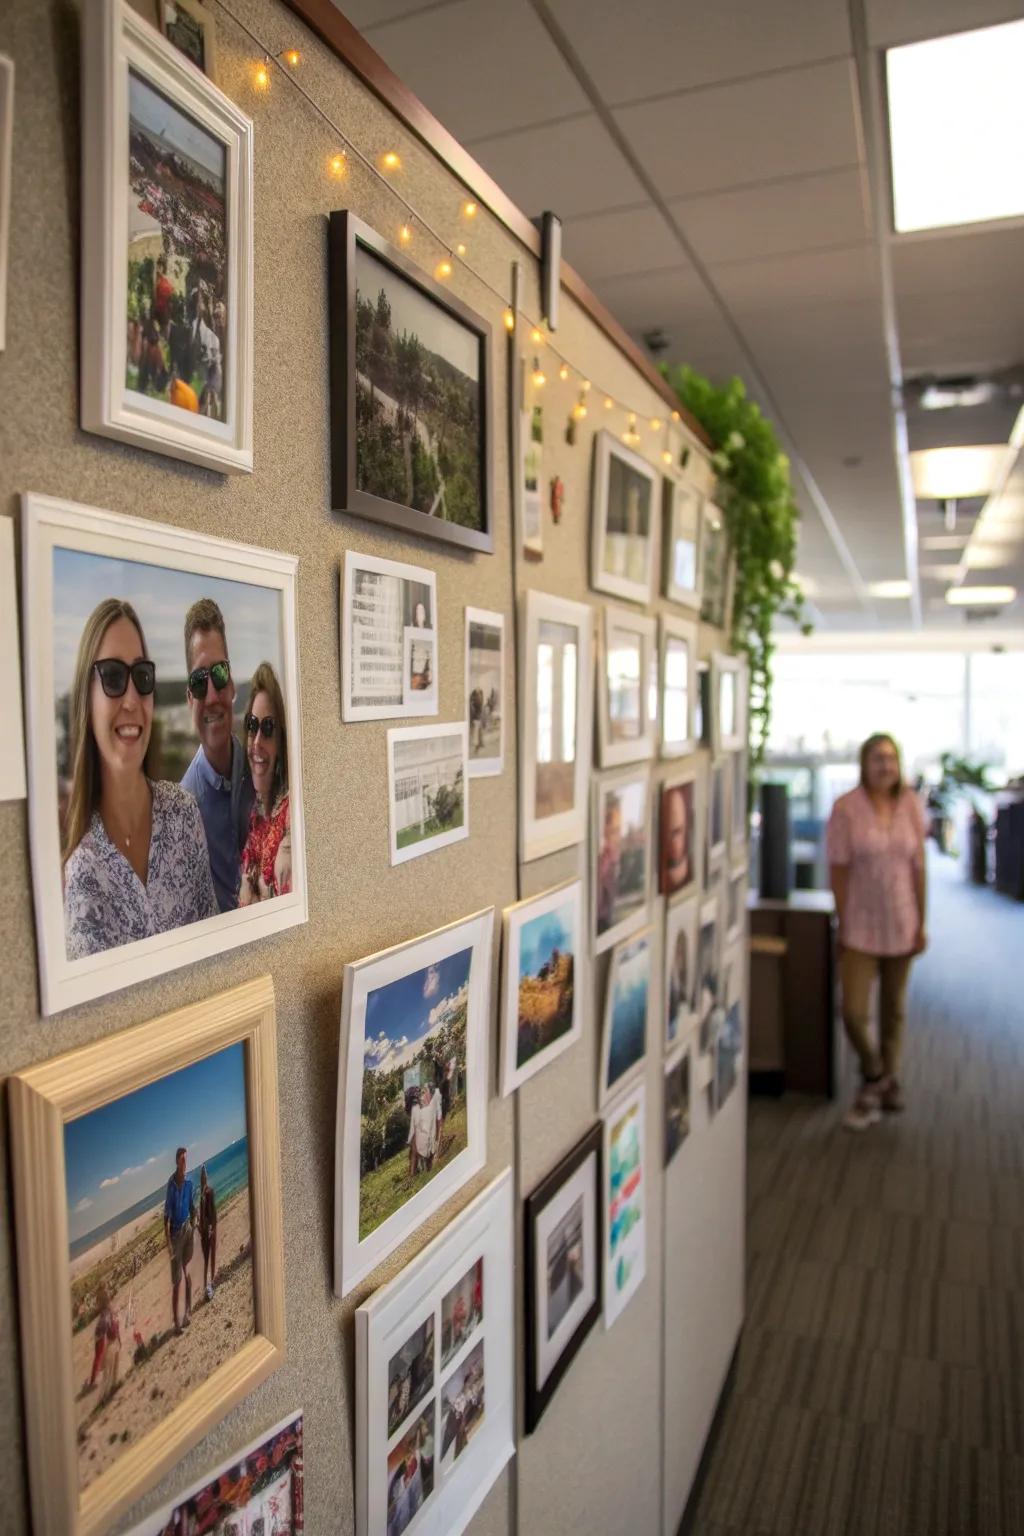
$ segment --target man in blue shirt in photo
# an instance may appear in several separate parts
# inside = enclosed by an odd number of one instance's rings
[[[167,1182],[164,1211],[164,1233],[171,1264],[172,1304],[175,1331],[178,1335],[191,1321],[192,1286],[188,1268],[192,1258],[195,1218],[193,1181],[186,1176],[187,1148],[179,1147],[176,1153],[176,1169]],[[179,1289],[183,1274],[185,1282],[185,1315],[179,1324]]]
[[[224,619],[218,604],[208,597],[193,603],[186,616],[184,633],[188,684],[187,696],[200,746],[181,783],[197,802],[205,830],[214,888],[221,913],[238,907],[242,850],[245,845],[254,793],[245,751],[233,735],[233,708],[236,694],[228,657]]]

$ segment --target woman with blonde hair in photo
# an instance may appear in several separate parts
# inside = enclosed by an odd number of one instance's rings
[[[892,737],[881,732],[866,739],[860,750],[860,785],[835,801],[827,829],[828,856],[837,909],[844,1025],[859,1058],[863,1084],[843,1123],[850,1130],[863,1130],[888,1113],[905,1108],[899,1080],[908,981],[912,959],[925,950],[926,883],[923,812],[915,792],[903,784],[899,751]],[[880,996],[879,1045],[875,1045],[869,1025],[872,992],[877,978]]]
[[[126,601],[108,597],[97,606],[87,620],[79,644],[69,705],[70,789],[63,834],[65,940],[69,961],[216,916],[218,911],[202,822],[194,799],[178,785],[154,778],[152,733],[156,674],[135,609]]]
[[[272,665],[265,661],[258,665],[250,683],[249,701],[244,718],[247,759],[256,800],[250,813],[248,835],[242,852],[239,906],[244,906],[290,892],[292,883],[291,850],[286,718],[283,695]]]

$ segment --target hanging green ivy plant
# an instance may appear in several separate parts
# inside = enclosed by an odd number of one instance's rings
[[[793,495],[787,456],[782,452],[773,427],[747,395],[742,381],[734,377],[722,388],[686,365],[662,370],[682,404],[706,430],[713,444],[712,464],[718,477],[716,500],[725,517],[736,568],[732,622],[734,647],[747,657],[750,673],[750,753],[753,768],[762,762],[770,724],[774,619],[779,615],[791,618],[810,634],[800,587],[793,577],[799,514]]]

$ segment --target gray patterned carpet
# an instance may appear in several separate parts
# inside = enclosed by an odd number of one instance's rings
[[[931,865],[931,949],[914,968],[904,1075],[908,1111],[856,1136],[839,1128],[842,1107],[798,1098],[752,1101],[749,1143],[748,1309],[734,1383],[690,1530],[698,1536],[855,1536],[1020,1536],[1024,1522],[1024,906],[966,886],[950,860]]]

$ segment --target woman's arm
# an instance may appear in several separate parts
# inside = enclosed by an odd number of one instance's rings
[[[829,866],[831,885],[835,900],[837,917],[839,941],[842,945],[845,931],[849,888],[849,866],[833,864]]]

